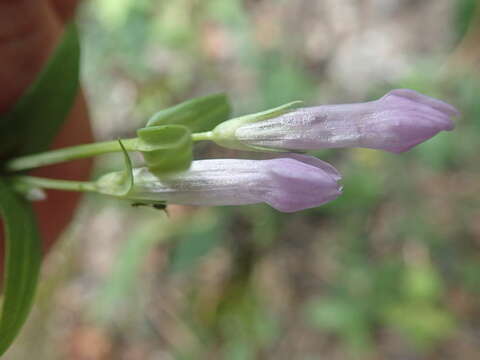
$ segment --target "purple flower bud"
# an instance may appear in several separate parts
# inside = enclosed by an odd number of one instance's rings
[[[337,170],[329,164],[313,157],[300,155],[264,160],[220,159],[194,161],[188,171],[160,178],[154,175],[145,168],[133,169],[134,185],[126,198],[136,202],[147,202],[164,201],[175,204],[204,205],[240,205],[264,202],[281,211],[292,212],[321,205],[334,199],[341,194],[341,187],[336,183],[341,177]],[[99,188],[105,188],[122,177],[122,173],[111,173],[100,179]]]
[[[359,147],[385,150],[396,153],[404,152],[432,137],[442,130],[450,131],[455,127],[450,117],[459,115],[458,111],[452,106],[444,102],[421,94],[415,91],[406,89],[398,89],[390,92],[378,100],[364,103],[336,105],[329,105],[306,108],[300,108],[277,117],[266,120],[244,124],[235,129],[235,139],[246,146],[262,148],[297,150],[310,150],[326,148]]]

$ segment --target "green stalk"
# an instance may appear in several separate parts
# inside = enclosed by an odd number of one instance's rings
[[[121,152],[122,150],[119,144],[118,140],[111,141],[88,144],[48,151],[31,155],[15,158],[7,162],[5,169],[12,172],[30,169],[34,168],[68,161],[83,158],[90,157],[115,152]],[[137,138],[121,140],[128,151],[132,151],[136,150],[135,145],[137,141]]]
[[[123,152],[118,140],[110,141],[87,144],[70,147],[14,158],[6,163],[5,170],[9,172],[21,171],[39,167],[49,165],[65,162],[78,159],[92,157],[108,153]],[[137,146],[139,138],[131,138],[129,139],[123,139],[122,142],[127,151],[140,151]],[[212,136],[212,131],[197,133],[192,134],[192,141],[211,140]]]
[[[211,131],[205,131],[207,132],[193,133],[192,136],[192,140],[195,141],[207,140],[211,140],[213,136],[213,132]]]
[[[14,187],[33,188],[51,189],[71,191],[86,192],[97,192],[96,186],[94,182],[84,182],[78,181],[60,180],[37,177],[29,176],[19,176],[10,178],[14,186]]]

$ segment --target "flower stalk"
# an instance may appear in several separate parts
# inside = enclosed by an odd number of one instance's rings
[[[21,192],[25,192],[29,189],[49,189],[69,191],[82,192],[99,192],[94,182],[88,182],[65,180],[52,179],[39,177],[29,176],[17,176],[9,178],[14,187]]]
[[[74,160],[98,156],[110,153],[121,153],[122,149],[117,139],[111,141],[107,141],[80,145],[53,150],[43,152],[14,158],[6,163],[5,170],[9,172],[17,172]],[[145,149],[145,143],[138,137],[121,140],[126,150],[131,151],[146,152],[151,150]],[[200,133],[195,133],[191,135],[192,141],[209,140],[211,132],[204,132]]]
[[[92,157],[109,153],[122,152],[122,148],[117,140],[110,141],[93,143],[58,149],[30,155],[14,158],[6,163],[5,168],[8,172],[13,172],[31,169],[48,165],[84,158]],[[137,146],[138,138],[123,139],[122,141],[127,151],[133,151],[137,150]]]

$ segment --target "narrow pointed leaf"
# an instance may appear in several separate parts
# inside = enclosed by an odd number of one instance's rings
[[[127,197],[134,185],[134,179],[132,162],[128,153],[124,145],[120,139],[118,141],[123,153],[124,157],[125,170],[107,174],[99,178],[95,183],[95,187],[97,192],[108,195],[122,198]]]
[[[122,190],[120,195],[118,196],[124,196],[128,194],[130,192],[134,185],[133,168],[131,160],[121,140],[119,139],[118,141],[122,149],[123,155],[124,155],[125,169],[125,176],[124,185]]]
[[[0,321],[0,356],[6,351],[16,337],[27,317],[33,302],[39,271],[41,259],[41,244],[33,212],[30,205],[11,190],[4,180],[0,179],[0,211],[5,229],[4,237],[5,241],[6,259],[4,273],[4,285],[3,302]]]
[[[213,94],[208,96],[200,97],[186,101],[174,106],[161,111],[152,116],[148,122],[147,127],[171,124],[183,125],[187,127],[193,132],[201,132],[210,130],[220,123],[228,119],[231,112],[231,107],[225,94]]]
[[[35,81],[15,105],[11,111],[0,118],[0,155],[3,157],[23,155],[46,150],[61,127],[74,102],[78,89],[79,59],[80,55],[78,35],[75,25],[71,24],[66,27],[60,43]],[[20,330],[27,317],[32,304],[37,281],[41,258],[41,242],[30,205],[12,191],[0,177],[0,209],[6,232],[4,237],[6,243],[3,302],[0,323],[0,355],[6,351]]]
[[[0,144],[0,153],[13,152],[18,156],[46,150],[61,127],[72,106],[78,91],[80,51],[78,33],[73,23],[66,27],[62,40],[35,81],[7,115],[0,118],[0,133],[2,137]]]

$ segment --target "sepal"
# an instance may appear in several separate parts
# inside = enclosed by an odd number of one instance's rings
[[[119,197],[127,197],[134,185],[134,181],[132,161],[121,140],[119,139],[118,141],[123,153],[124,158],[125,170],[113,173],[107,174],[101,177],[96,181],[95,186],[98,192],[104,194]]]
[[[146,164],[150,171],[158,176],[183,171],[189,168],[193,158],[192,150],[193,144],[191,136],[191,132],[186,126],[178,125],[164,125],[160,126],[153,126],[139,129],[137,132],[138,140],[135,148],[142,153]]]
[[[193,132],[202,132],[210,130],[220,123],[228,119],[231,112],[231,107],[226,95],[219,93],[200,97],[183,102],[177,105],[158,112],[151,117],[147,123],[146,127],[150,127],[164,125],[184,125]]]
[[[293,101],[275,108],[253,114],[246,115],[226,121],[216,126],[213,130],[211,139],[220,146],[240,150],[254,151],[273,152],[285,151],[285,149],[278,149],[246,144],[238,140],[235,133],[237,129],[244,125],[269,119],[280,116],[295,109],[304,102],[301,101]]]

